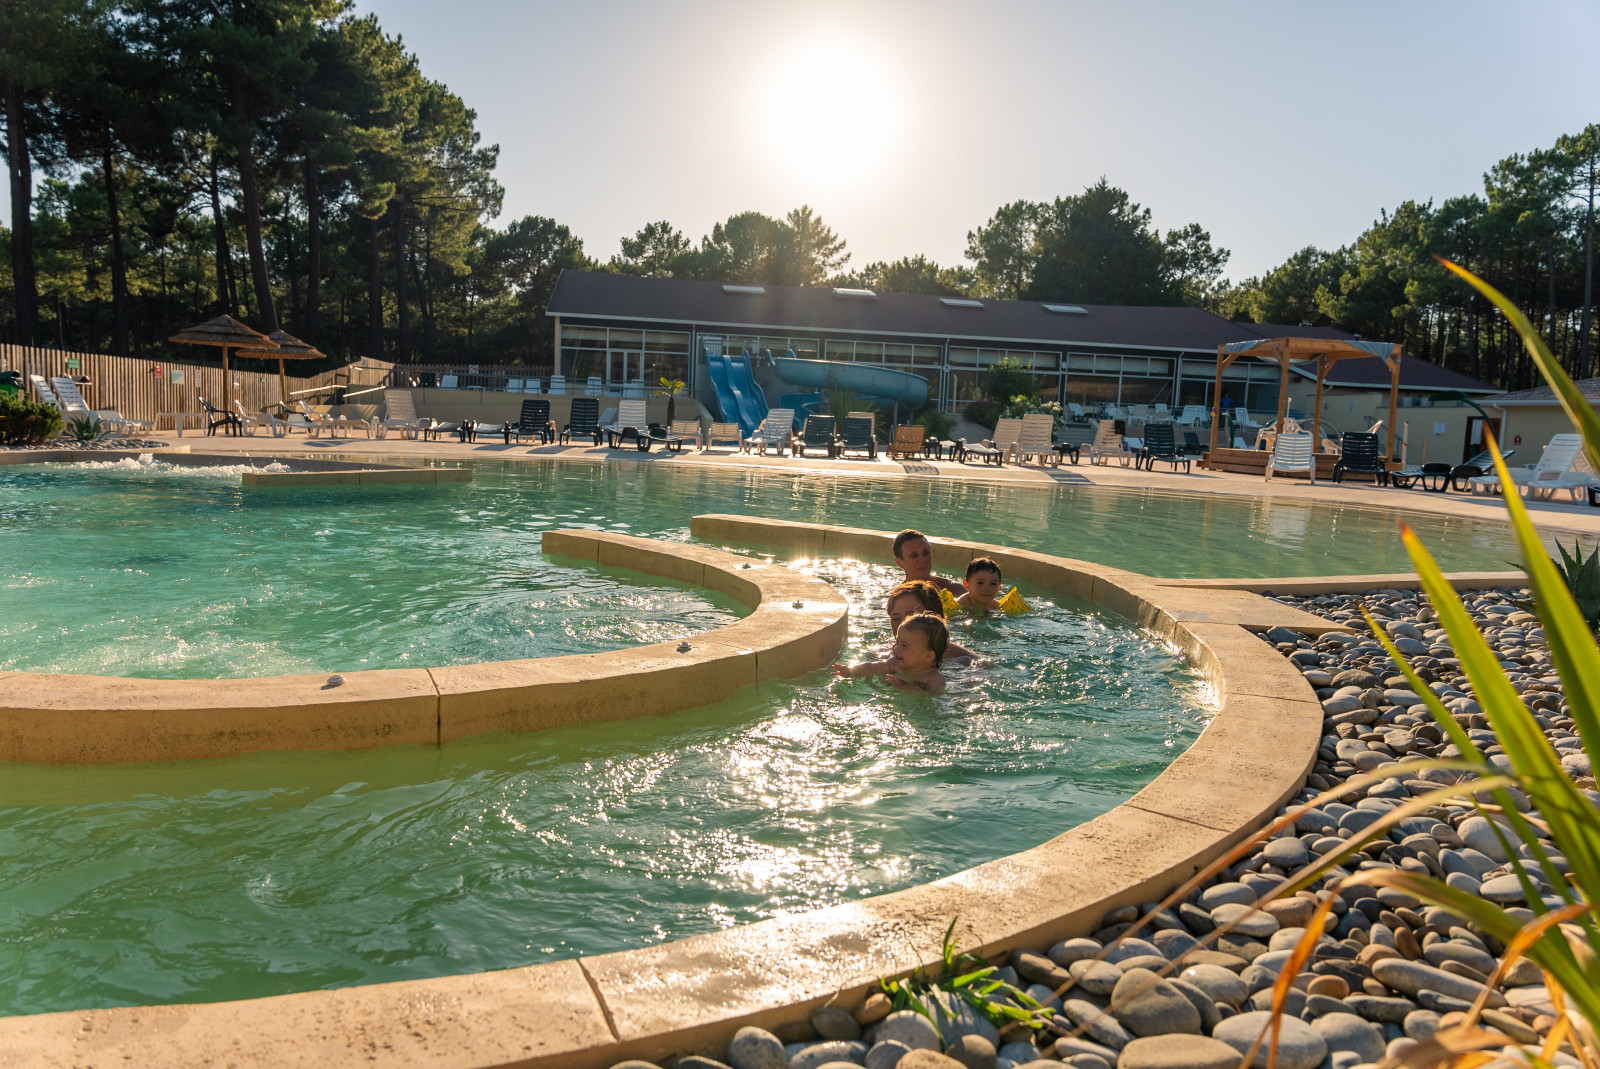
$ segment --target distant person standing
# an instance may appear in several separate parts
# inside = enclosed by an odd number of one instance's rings
[[[959,596],[965,593],[965,586],[953,580],[933,573],[931,544],[921,532],[913,529],[905,529],[896,536],[893,543],[893,555],[896,564],[903,569],[907,581],[921,580],[929,582],[941,589],[949,590],[953,595]]]

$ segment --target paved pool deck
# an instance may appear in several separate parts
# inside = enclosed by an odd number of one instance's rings
[[[1118,464],[1064,463],[1058,468],[923,460],[901,461],[743,454],[722,448],[701,452],[690,449],[674,454],[658,448],[643,454],[632,448],[614,450],[585,444],[569,446],[505,445],[499,439],[465,444],[455,440],[419,441],[392,435],[382,439],[245,436],[178,436],[169,432],[146,437],[197,452],[316,456],[337,455],[346,459],[421,458],[438,461],[471,460],[553,460],[578,463],[659,464],[695,469],[755,470],[874,478],[949,479],[1022,487],[1089,486],[1127,490],[1158,490],[1200,494],[1214,493],[1253,498],[1280,498],[1444,516],[1493,524],[1506,522],[1506,506],[1499,496],[1384,488],[1366,482],[1338,484],[1279,478],[1268,481],[1256,476],[1193,469],[1192,473],[1140,470]],[[1571,503],[1564,494],[1561,500],[1526,502],[1542,532],[1600,536],[1600,508]]]

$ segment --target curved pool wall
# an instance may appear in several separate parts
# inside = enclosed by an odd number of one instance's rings
[[[1220,710],[1197,741],[1150,784],[1118,808],[1035,847],[918,887],[646,948],[500,971],[278,996],[250,1001],[65,1012],[0,1020],[0,1046],[21,1064],[133,1064],[321,1067],[365,1064],[474,1066],[603,1067],[632,1056],[660,1061],[676,1054],[716,1051],[740,1025],[782,1026],[803,1021],[814,1007],[831,999],[853,1006],[879,977],[934,963],[951,918],[961,948],[989,956],[1087,933],[1113,908],[1159,898],[1248,834],[1301,786],[1319,743],[1321,707],[1303,675],[1247,629],[1285,625],[1311,634],[1343,629],[1220,580],[1166,581],[1070,559],[975,543],[935,538],[935,559],[946,571],[977,554],[995,557],[1009,575],[1130,617],[1179,648],[1216,689]],[[885,559],[891,533],[723,516],[699,516],[692,529],[703,540],[784,548],[789,553]],[[583,532],[599,558],[618,537]],[[689,562],[720,551],[672,545]],[[621,659],[632,650],[589,656]]]
[[[672,641],[600,653],[440,667],[349,672],[337,686],[325,674],[264,677],[247,680],[170,680],[22,672],[0,675],[0,760],[61,764],[202,759],[267,750],[345,750],[395,744],[441,745],[451,740],[491,731],[518,732],[673,712],[712,703],[751,683],[796,676],[831,663],[845,642],[849,606],[829,585],[771,563],[705,547],[592,531],[550,531],[542,535],[542,551],[705,587],[729,595],[753,610],[732,625],[692,636],[685,651]]]

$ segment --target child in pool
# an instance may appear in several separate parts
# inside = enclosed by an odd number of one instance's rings
[[[988,557],[979,557],[971,561],[967,567],[965,579],[965,593],[955,600],[961,608],[969,612],[992,611],[1003,611],[999,603],[1002,580],[1002,573],[999,564]]]
[[[900,584],[890,591],[886,600],[886,610],[892,635],[897,632],[902,622],[909,617],[920,612],[932,613],[944,617],[945,611],[938,588],[926,580],[910,580]],[[976,657],[972,651],[954,642],[949,642],[944,659],[951,663],[964,666],[972,664]]]
[[[931,612],[921,612],[904,619],[896,633],[894,645],[888,660],[860,662],[848,665],[836,664],[833,668],[834,675],[849,678],[883,675],[893,687],[929,694],[943,693],[946,681],[939,671],[949,644],[948,628],[942,616]]]

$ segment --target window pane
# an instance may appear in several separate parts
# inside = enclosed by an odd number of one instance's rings
[[[977,349],[962,347],[952,347],[949,351],[951,365],[960,364],[972,365],[977,363],[979,354]]]

